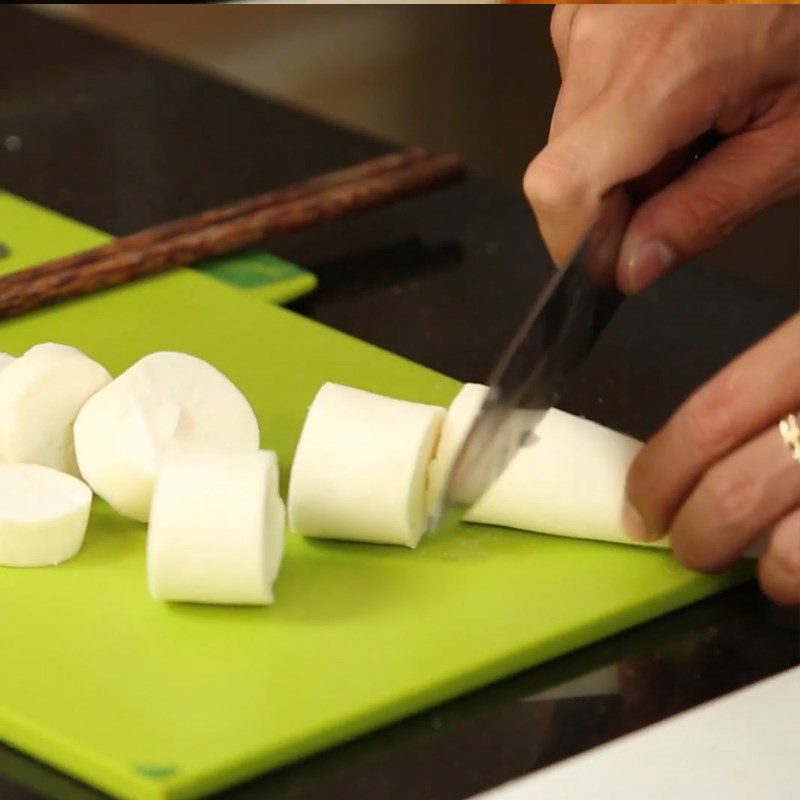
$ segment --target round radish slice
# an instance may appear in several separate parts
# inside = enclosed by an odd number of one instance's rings
[[[255,451],[259,448],[259,429],[253,410],[241,392],[221,373],[207,362],[187,354],[163,352],[146,356],[90,399],[75,422],[75,447],[81,473],[93,490],[119,512],[141,521],[148,521],[153,493],[165,450],[173,441],[188,444],[226,447]]]
[[[305,536],[402,545],[415,548],[427,527],[425,495],[427,471],[439,434],[444,416],[443,408],[389,398],[329,382],[320,389],[309,410],[292,467],[288,502],[291,528]]]
[[[151,593],[157,600],[229,604],[268,604],[273,602],[273,584],[279,572],[284,546],[285,510],[279,495],[278,461],[275,453],[265,451],[245,452],[213,448],[176,445],[169,449],[164,459],[152,505],[147,548],[148,577]]]
[[[79,472],[74,449],[73,426],[78,413],[89,398],[111,381],[111,376],[104,368],[74,348],[53,344],[44,344],[32,348],[0,371],[0,460],[9,463],[26,463],[42,465],[77,476]]]
[[[456,458],[480,410],[489,391],[487,386],[479,384],[465,384],[448,409],[444,422],[435,458],[429,466],[427,504],[429,517],[435,521],[440,517],[446,488]]]
[[[24,464],[0,465],[0,564],[15,567],[38,567],[56,565],[74,556],[81,548],[88,524],[92,495],[90,488],[80,480],[64,473],[37,465]]]

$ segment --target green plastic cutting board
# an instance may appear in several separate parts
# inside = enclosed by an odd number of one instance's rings
[[[451,522],[417,549],[306,541],[290,535],[274,608],[239,608],[157,604],[149,597],[145,577],[145,527],[119,517],[98,501],[82,553],[61,567],[36,570],[0,569],[0,739],[113,794],[136,800],[197,797],[273,768],[695,600],[749,576],[747,569],[716,578],[686,572],[666,553],[607,544],[574,541]],[[285,480],[306,409],[321,382],[332,380],[412,400],[446,404],[459,388],[455,381],[244,294],[195,272],[181,271],[0,324],[0,349],[18,353],[43,340],[74,344],[118,373],[150,350],[185,350],[207,359],[228,374],[252,400],[262,428],[264,446],[277,450]]]

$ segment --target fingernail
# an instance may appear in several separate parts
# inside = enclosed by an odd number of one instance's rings
[[[650,537],[645,523],[642,517],[635,507],[627,500],[625,500],[622,512],[622,524],[624,529],[632,539],[639,541],[647,541]]]
[[[649,240],[642,244],[632,255],[628,260],[627,269],[628,284],[633,292],[641,291],[669,272],[675,265],[677,261],[677,254],[666,244],[660,240]]]

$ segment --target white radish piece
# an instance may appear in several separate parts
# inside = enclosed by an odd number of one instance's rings
[[[427,503],[429,517],[435,521],[441,516],[445,490],[456,458],[476,417],[480,410],[488,393],[488,387],[480,384],[465,384],[448,409],[443,425],[435,458],[429,466]]]
[[[318,392],[309,410],[296,452],[291,474],[288,505],[291,529],[311,537],[416,546],[427,528],[427,513],[425,497],[427,470],[435,448],[444,416],[443,408],[390,398],[327,382]]]
[[[0,353],[0,373],[8,366],[16,360],[15,357],[5,353]]]
[[[16,567],[39,567],[56,565],[73,557],[81,548],[87,528],[93,492],[86,484],[72,476],[43,466],[27,464],[0,464],[0,565]]]
[[[590,421],[552,408],[538,423],[534,422],[531,443],[521,449],[503,473],[476,504],[465,515],[464,520],[574,538],[604,541],[665,549],[672,547],[668,537],[654,542],[642,542],[631,539],[621,525],[621,514],[627,473],[642,444],[636,440]],[[431,465],[429,502],[434,512],[440,511],[441,498],[457,453],[478,413],[489,387],[467,383],[451,404],[444,425],[437,458]],[[762,536],[745,551],[744,557],[758,557],[763,551],[766,537]]]
[[[465,516],[468,521],[507,526],[537,532],[570,537],[636,544],[623,530],[621,518],[627,472],[642,444],[636,440],[590,421],[556,409],[550,409],[536,427],[530,443],[520,449],[502,474]],[[652,544],[664,547],[669,544],[661,541]]]
[[[189,444],[236,448],[255,452],[259,446],[259,430],[255,414],[243,394],[218,370],[201,359],[182,353],[161,352],[146,356],[91,398],[82,410],[75,424],[75,447],[81,473],[92,489],[120,513],[141,521],[148,521],[153,493],[165,450],[173,441]]]
[[[83,472],[93,489],[118,511],[141,521],[146,521],[163,453],[175,438],[181,417],[181,408],[165,398],[158,398],[142,386],[138,391],[125,391],[110,385],[97,415],[84,417],[81,426],[76,425],[76,446]],[[114,418],[119,423],[114,438],[114,446],[104,447],[97,439],[113,426]],[[109,416],[100,416],[105,411]]]
[[[58,361],[65,358],[82,359],[87,357],[78,349],[71,346],[58,343],[41,343],[31,347],[25,354],[25,357],[30,358],[34,357],[38,360],[43,361]]]
[[[464,515],[466,521],[498,525],[572,538],[602,541],[662,549],[672,548],[669,537],[647,543],[632,539],[623,529],[621,519],[627,473],[642,445],[639,441],[593,422],[556,409],[550,409],[536,426],[530,443],[521,449],[503,473],[476,504]],[[757,539],[742,555],[748,558],[756,558],[762,553],[767,539],[766,534]],[[455,418],[465,437],[471,423],[466,414]],[[472,403],[476,414],[481,405]]]
[[[273,585],[279,571],[284,549],[285,510],[279,495],[278,461],[275,453],[264,451],[246,452],[219,448],[173,445],[165,456],[153,500],[148,534],[147,555],[148,579],[151,593],[156,600],[247,605],[269,604],[273,602]]]
[[[73,427],[77,415],[88,399],[111,381],[111,376],[104,368],[74,348],[55,344],[44,344],[33,347],[22,356],[0,370],[0,461],[7,463],[25,463],[42,465],[77,476],[79,472],[74,450]]]

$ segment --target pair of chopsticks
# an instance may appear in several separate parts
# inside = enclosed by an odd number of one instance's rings
[[[0,278],[0,319],[11,317],[64,300],[85,295],[137,279],[235,251],[272,237],[322,224],[457,180],[464,172],[464,161],[455,154],[432,155],[420,148],[409,148],[293,185],[151,228],[86,251],[47,262]]]

